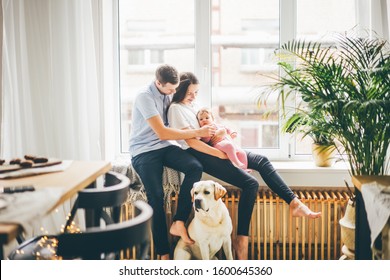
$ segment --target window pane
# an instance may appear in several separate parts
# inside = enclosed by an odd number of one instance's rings
[[[168,63],[174,65],[180,71],[192,71],[194,68],[194,0],[166,0],[162,2],[161,0],[119,0],[119,5],[120,63],[121,120],[121,152],[128,152],[128,142],[131,126],[131,116],[133,100],[139,89],[145,86],[151,82],[154,76],[154,72],[157,66],[163,63]]]
[[[240,134],[241,140],[241,144],[245,146],[257,146],[258,144],[258,133],[259,135],[258,129],[255,125],[253,128],[241,128]]]
[[[314,1],[310,0],[297,0],[297,37],[307,40],[316,40],[329,38],[329,35],[332,35],[332,32],[343,32],[351,29],[356,26],[357,22],[356,17],[356,0],[345,0],[341,1],[337,0],[318,0]]]
[[[271,148],[276,146],[278,142],[278,139],[273,137],[269,137],[268,135],[278,135],[278,125],[276,124],[264,124],[262,127],[262,147],[267,148]]]
[[[268,120],[263,119],[263,111],[258,108],[256,104],[257,93],[259,84],[265,82],[259,73],[266,74],[277,73],[276,63],[273,59],[273,50],[279,46],[279,1],[253,0],[230,1],[224,0],[212,0],[212,7],[212,87],[212,98],[213,110],[220,118],[221,122],[242,134],[237,140],[238,144],[245,148],[277,148],[279,141],[277,115],[271,116],[271,120],[275,120],[271,127]]]
[[[123,55],[126,55],[127,53],[128,59],[128,65],[143,65],[145,62],[145,51],[141,50],[130,50],[126,53],[123,53]]]
[[[341,1],[337,0],[318,0],[314,1],[310,0],[297,0],[297,38],[306,40],[307,41],[312,40],[321,41],[325,43],[331,43],[332,33],[337,32],[344,32],[352,29],[357,25],[356,12],[356,0],[345,0]],[[312,140],[308,137],[302,139],[302,135],[297,135],[296,138],[296,147],[295,145],[296,154],[311,154],[311,146]]]

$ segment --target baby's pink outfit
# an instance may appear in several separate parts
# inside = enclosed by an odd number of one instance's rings
[[[227,155],[229,159],[235,166],[243,169],[247,169],[248,162],[246,152],[242,149],[241,148],[236,146],[234,142],[232,142],[230,138],[226,137],[225,137],[217,143],[211,143],[209,144],[221,151],[225,152]],[[230,135],[232,132],[232,130],[222,125],[216,124],[212,124],[217,128],[215,129],[220,129],[222,128],[226,129],[227,134]],[[207,143],[209,143],[211,139],[211,137],[204,137],[200,139]]]

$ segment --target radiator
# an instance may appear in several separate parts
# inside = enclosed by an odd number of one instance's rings
[[[295,191],[296,195],[312,210],[322,212],[322,217],[317,219],[299,218],[290,216],[289,205],[269,190],[262,190],[258,192],[252,216],[249,234],[249,259],[256,260],[336,260],[342,256],[341,247],[339,219],[343,217],[348,198],[348,193],[343,191]],[[232,238],[235,238],[237,221],[237,209],[240,193],[239,189],[230,189],[223,199],[229,210],[233,223],[233,228]],[[173,214],[176,210],[177,196],[173,196],[167,215],[168,226],[172,223]],[[122,258],[127,259],[135,259],[137,255],[137,249],[133,248],[123,252]],[[126,218],[131,218],[133,211],[131,205],[126,205]],[[150,259],[156,259],[153,242],[151,240],[150,253]],[[172,251],[177,240],[171,237]],[[220,251],[218,258],[223,259],[223,255]]]

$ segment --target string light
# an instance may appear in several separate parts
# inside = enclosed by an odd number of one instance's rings
[[[57,238],[53,236],[49,236],[49,232],[42,225],[39,230],[45,235],[40,238],[36,243],[34,248],[32,249],[31,254],[36,260],[62,260],[62,257],[57,255],[58,242]],[[67,232],[65,233],[76,234],[82,232],[80,228],[75,221],[72,221],[69,226],[68,225],[65,231],[65,225],[63,224],[61,225],[60,232],[62,233]],[[24,255],[27,253],[22,249],[16,250],[16,254],[20,255]],[[70,220],[70,213],[66,216],[66,220]],[[55,212],[58,213],[58,209],[55,209]]]

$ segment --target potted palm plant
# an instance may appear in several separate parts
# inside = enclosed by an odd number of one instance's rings
[[[330,133],[331,129],[327,127],[327,122],[325,116],[320,112],[313,110],[305,110],[300,108],[293,112],[291,116],[286,119],[284,124],[282,127],[282,132],[289,133],[301,133],[302,138],[309,137],[312,139],[312,155],[316,166],[323,167],[327,167],[332,166],[336,159],[337,150],[333,137]]]
[[[390,129],[390,56],[389,44],[386,40],[376,37],[363,38],[349,33],[335,35],[335,44],[325,46],[317,42],[307,42],[299,40],[293,40],[283,45],[277,52],[280,58],[279,65],[285,74],[266,87],[266,90],[261,92],[260,100],[263,100],[272,93],[276,93],[282,101],[282,108],[284,106],[286,99],[297,93],[301,98],[306,107],[304,121],[296,123],[292,127],[296,129],[307,124],[311,125],[319,122],[320,131],[324,132],[330,139],[337,139],[343,149],[342,153],[346,154],[352,175],[385,175],[389,169],[389,159],[387,152],[389,147]],[[292,124],[295,120],[289,120]],[[296,109],[300,110],[299,104]]]

